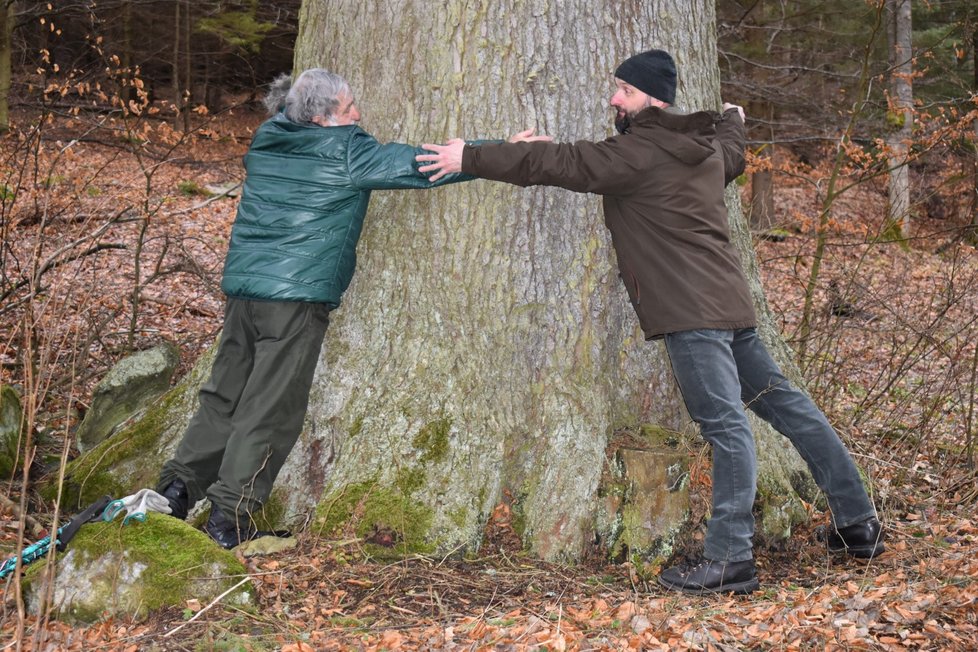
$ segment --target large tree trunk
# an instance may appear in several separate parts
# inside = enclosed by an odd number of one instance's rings
[[[677,431],[691,430],[661,345],[644,342],[619,280],[598,199],[555,189],[523,189],[480,181],[430,192],[375,193],[362,242],[358,274],[327,335],[323,368],[309,415],[311,435],[292,458],[285,483],[335,497],[375,481],[431,517],[428,535],[441,551],[477,544],[487,515],[507,491],[516,499],[525,544],[543,557],[578,556],[595,529],[596,499],[609,440],[615,431],[650,424]],[[500,137],[529,125],[562,141],[603,138],[611,133],[612,71],[624,57],[654,46],[673,52],[680,72],[680,103],[691,109],[719,107],[714,6],[710,0],[637,3],[580,1],[555,4],[516,1],[431,3],[348,0],[344,2],[304,2],[294,68],[323,66],[349,78],[364,115],[363,126],[380,139],[418,143],[450,137]],[[754,256],[743,225],[736,229],[746,256]],[[783,443],[767,434],[762,450],[784,450]],[[780,499],[791,493],[783,474],[776,484]],[[742,221],[734,191],[733,214]]]
[[[482,180],[428,191],[374,192],[360,247],[358,271],[341,308],[333,313],[303,435],[288,461],[275,490],[293,511],[318,507],[324,529],[341,524],[367,540],[397,544],[396,551],[463,551],[477,548],[493,507],[507,500],[524,545],[543,558],[578,559],[595,539],[619,552],[629,523],[647,534],[661,534],[653,486],[663,494],[682,485],[667,460],[632,475],[621,492],[600,484],[652,448],[650,433],[672,431],[694,435],[660,343],[645,343],[621,285],[598,198],[551,188],[524,189]],[[675,54],[680,73],[679,103],[689,108],[720,108],[713,0],[626,3],[586,0],[549,3],[515,1],[430,3],[417,0],[304,2],[295,69],[322,66],[348,77],[364,116],[363,126],[383,141],[428,142],[454,137],[500,137],[529,125],[560,140],[599,139],[611,134],[612,71],[625,56],[655,46]],[[803,515],[795,488],[812,498],[803,465],[783,439],[758,424],[761,459],[760,531],[783,537]],[[762,316],[761,334],[790,373],[796,373],[765,306],[752,248],[734,187],[728,193],[735,236]],[[187,417],[186,385],[167,419],[166,438],[176,436]],[[609,455],[624,430],[634,434],[625,453]],[[625,544],[635,553],[637,536]]]

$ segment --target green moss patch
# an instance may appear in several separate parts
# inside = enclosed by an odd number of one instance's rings
[[[355,537],[369,555],[383,558],[397,558],[420,554],[428,554],[437,550],[438,544],[431,532],[435,511],[416,498],[429,482],[429,467],[445,460],[449,453],[452,422],[451,418],[438,418],[425,423],[410,441],[417,453],[403,456],[383,479],[375,478],[361,482],[349,484],[326,495],[317,507],[316,526],[321,533],[328,536]],[[465,522],[466,514],[463,509],[452,514],[453,523]],[[359,418],[351,431],[351,436],[363,426]]]
[[[442,418],[427,423],[415,436],[412,441],[412,445],[421,451],[420,462],[425,463],[430,461],[437,462],[445,458],[449,449],[449,435],[453,420],[446,418]]]
[[[418,554],[429,554],[437,548],[436,544],[426,540],[433,520],[433,511],[394,488],[383,487],[374,481],[348,485],[339,491],[325,497],[317,508],[316,526],[322,534],[333,536],[354,536],[361,541],[365,551],[370,555],[383,558],[395,558]]]
[[[258,512],[252,515],[253,520],[256,526],[260,530],[273,530],[278,529],[284,526],[287,513],[287,509],[285,501],[282,495],[283,490],[273,489],[272,493],[262,506]]]

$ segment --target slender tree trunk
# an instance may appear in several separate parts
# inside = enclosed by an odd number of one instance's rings
[[[890,176],[889,189],[888,220],[894,231],[904,238],[909,234],[911,200],[908,158],[912,136],[914,110],[913,105],[913,73],[911,0],[886,0],[889,25],[890,77],[890,100],[889,115],[894,128],[888,139]]]
[[[192,59],[193,46],[192,35],[192,19],[193,3],[187,3],[184,12],[184,36],[183,40],[184,50],[184,67],[183,84],[184,92],[179,99],[183,123],[182,127],[185,132],[189,132],[192,128],[192,116],[191,107],[192,91],[194,82],[192,68],[193,64]]]
[[[172,71],[172,91],[175,114],[174,121],[174,125],[177,130],[181,127],[181,118],[182,96],[180,80],[181,73],[180,64],[180,49],[182,29],[181,10],[182,1],[178,0],[174,4],[174,38],[171,67]]]
[[[137,99],[136,88],[134,84],[136,76],[134,68],[133,43],[132,4],[131,0],[125,0],[122,5],[122,20],[121,67],[125,71],[122,79],[127,83],[120,91],[121,98],[127,103]]]
[[[974,137],[974,146],[972,150],[973,159],[972,189],[970,206],[971,212],[971,227],[968,234],[968,241],[972,244],[978,246],[978,119],[973,123]],[[978,23],[972,27],[972,37],[973,81],[973,92],[978,94]]]
[[[751,228],[754,232],[763,234],[769,232],[777,226],[777,222],[774,209],[774,174],[772,169],[774,154],[773,132],[769,124],[773,118],[773,106],[768,102],[752,102],[749,108],[750,115],[755,115],[768,122],[768,126],[762,130],[771,140],[763,145],[757,154],[763,164],[759,169],[752,174],[751,181],[750,216],[749,220]]]
[[[9,98],[12,76],[11,64],[12,58],[12,34],[15,16],[15,4],[13,0],[3,0],[0,4],[0,136],[9,130]]]
[[[762,99],[758,99],[750,102],[746,108],[749,116],[753,116],[755,120],[749,135],[761,135],[760,140],[768,140],[756,150],[762,164],[752,175],[749,220],[751,228],[754,232],[763,234],[771,231],[776,225],[774,210],[774,175],[770,165],[773,161],[774,135],[773,125],[774,107],[772,102]],[[746,34],[754,51],[766,51],[769,46],[767,39],[769,33],[767,29],[749,29]],[[754,15],[754,20],[766,25],[770,22],[768,18],[769,8],[763,1],[759,0],[748,13]],[[759,66],[752,74],[758,86],[765,86],[770,73]]]

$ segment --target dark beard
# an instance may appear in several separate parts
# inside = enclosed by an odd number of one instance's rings
[[[630,118],[626,113],[622,112],[622,113],[616,115],[614,123],[617,131],[621,134],[626,134],[631,125]]]

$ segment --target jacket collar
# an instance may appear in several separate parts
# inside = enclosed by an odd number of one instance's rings
[[[692,113],[654,107],[650,107],[638,113],[632,121],[628,132],[652,140],[671,156],[687,164],[696,165],[715,153],[713,142],[716,136],[716,124],[720,114],[708,111],[700,111]]]
[[[716,112],[708,111],[700,111],[688,113],[672,106],[666,108],[650,107],[638,113],[632,121],[632,127],[647,127],[660,126],[673,131],[698,131],[714,128],[719,116]]]

